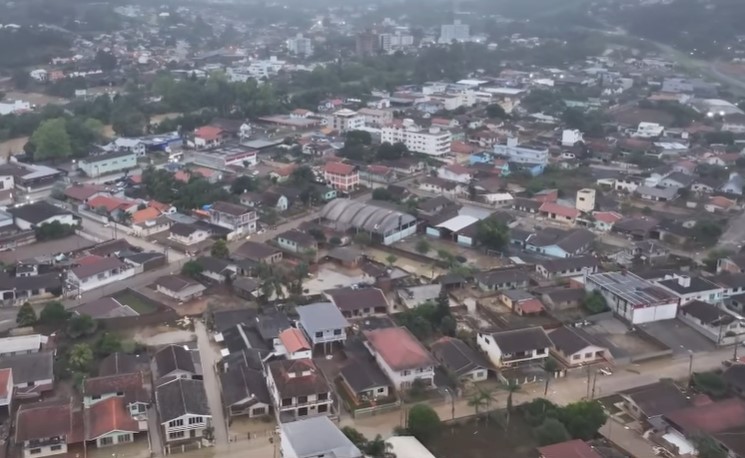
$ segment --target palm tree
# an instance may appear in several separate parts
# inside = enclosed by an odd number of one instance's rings
[[[486,405],[486,424],[488,424],[489,417],[491,409],[491,402],[496,400],[494,396],[494,392],[492,391],[481,391],[483,397],[484,397]]]
[[[507,403],[506,416],[505,429],[509,429],[510,418],[513,408],[513,394],[521,389],[520,385],[516,383],[514,379],[509,379],[507,383],[503,387],[508,391]]]
[[[383,439],[381,435],[377,435],[374,440],[369,440],[364,448],[365,454],[371,458],[395,458],[395,454],[391,453],[392,446]]]
[[[546,381],[544,391],[544,397],[547,396],[549,385],[551,379],[559,368],[558,363],[554,359],[549,357],[544,361],[543,369],[546,375]]]
[[[480,410],[481,406],[486,404],[486,400],[484,397],[485,392],[481,391],[476,392],[478,393],[474,393],[468,401],[468,406],[473,407],[475,411],[475,415],[478,417]]]

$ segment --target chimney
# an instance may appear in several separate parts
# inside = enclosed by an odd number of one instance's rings
[[[690,287],[691,281],[691,277],[686,275],[682,275],[678,277],[678,283],[681,287],[686,288]]]

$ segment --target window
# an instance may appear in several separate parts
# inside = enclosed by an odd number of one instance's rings
[[[401,372],[402,376],[407,376],[411,374],[411,371],[407,370],[405,370]]]
[[[62,449],[62,445],[54,445],[50,447],[50,451],[58,451]]]
[[[176,427],[183,426],[183,419],[177,419],[169,422],[169,427]]]
[[[381,387],[383,388],[378,388],[377,391],[377,393],[384,393],[386,389],[387,388]]]
[[[99,395],[94,395],[90,398],[92,398],[92,400],[97,400],[101,399],[101,396]]]
[[[35,454],[39,454],[41,453],[41,449],[39,448],[35,448],[30,450],[29,449],[29,454],[33,455]]]
[[[323,401],[328,399],[328,393],[321,393],[317,395],[317,400],[319,401]]]
[[[190,417],[188,420],[188,424],[190,425],[199,424],[203,423],[203,418],[200,416],[196,416],[198,417]]]
[[[298,402],[299,404],[303,404],[308,402],[308,397],[306,396],[299,396],[298,398]]]
[[[114,442],[114,438],[112,437],[104,437],[99,439],[99,445],[102,446],[112,445]]]
[[[264,407],[257,407],[252,410],[252,415],[256,416],[260,415],[264,415],[266,412],[266,408]]]
[[[342,331],[341,329],[335,329],[333,332],[334,335],[337,336],[341,335]]]
[[[322,338],[323,336],[323,332],[316,332],[315,335],[316,338]]]
[[[328,405],[324,404],[318,406],[318,413],[324,413],[328,411]]]
[[[183,431],[179,431],[177,432],[173,432],[169,433],[169,439],[177,439],[182,438],[185,436],[185,432]]]
[[[292,398],[283,398],[282,401],[281,405],[284,406],[289,406],[293,404]]]
[[[122,434],[117,436],[117,443],[122,443],[131,442],[132,438],[133,437],[129,434]]]
[[[572,356],[572,360],[576,360],[580,359],[580,356],[582,355],[576,354]]]
[[[544,348],[540,349],[537,349],[536,351],[536,355],[542,355],[546,353],[546,349]]]
[[[584,354],[584,358],[587,359],[592,358],[593,355],[592,352],[589,352]]]

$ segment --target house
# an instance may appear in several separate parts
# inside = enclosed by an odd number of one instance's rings
[[[722,192],[733,195],[739,196],[743,196],[743,189],[745,185],[745,178],[744,178],[736,172],[731,173],[727,182],[722,185],[719,189]]]
[[[62,294],[63,287],[63,283],[59,274],[55,272],[42,274],[12,277],[4,272],[0,272],[0,299],[7,305],[20,305],[20,303],[31,300],[50,299]]]
[[[196,262],[202,267],[201,275],[213,282],[220,284],[233,279],[236,275],[237,267],[227,260],[210,256],[205,256],[197,258]]]
[[[162,214],[154,219],[152,219],[138,223],[132,223],[131,227],[135,236],[145,238],[155,234],[168,231],[174,222]]]
[[[578,209],[550,202],[546,202],[541,205],[538,213],[550,220],[558,221],[559,222],[572,225],[576,222],[577,217],[579,217],[581,213]]]
[[[83,405],[87,408],[112,398],[121,398],[124,407],[131,418],[142,423],[147,422],[147,411],[151,403],[150,392],[150,382],[146,381],[144,371],[85,378],[83,385]]]
[[[318,248],[318,242],[313,236],[305,232],[296,229],[292,229],[276,236],[275,241],[279,247],[287,251],[297,254],[305,254],[311,252],[317,252]]]
[[[212,417],[209,408],[203,382],[199,380],[180,378],[174,378],[158,386],[155,391],[155,400],[158,414],[158,418],[166,444],[200,440],[211,423]]]
[[[278,354],[283,355],[288,359],[295,359],[312,358],[312,347],[305,336],[302,330],[290,327],[282,331],[278,334],[278,338],[280,345],[275,346],[275,352]]]
[[[155,283],[157,291],[165,295],[182,302],[188,301],[201,296],[206,289],[204,285],[192,279],[179,275],[169,275],[158,278]]]
[[[83,442],[85,434],[81,412],[73,412],[72,399],[64,399],[42,403],[28,404],[22,404],[16,413],[14,442],[22,449],[23,458],[40,457],[67,454],[68,446]]]
[[[511,207],[516,210],[523,212],[530,213],[537,213],[543,204],[543,203],[533,199],[518,197],[513,199]]]
[[[564,326],[547,333],[552,343],[551,354],[567,367],[579,367],[591,364],[608,362],[611,358],[610,352],[607,348],[591,343],[588,336],[579,329],[574,329]]]
[[[677,314],[678,302],[678,297],[654,283],[627,271],[607,272],[588,275],[584,277],[585,291],[590,292],[597,291],[604,297],[609,308],[620,317],[632,324],[638,324],[675,318]]]
[[[741,273],[745,273],[745,253],[739,253],[718,259],[717,264],[717,273],[724,272]]]
[[[106,376],[120,374],[127,374],[137,372],[144,372],[149,370],[150,362],[146,355],[136,355],[119,352],[115,352],[101,359],[98,366],[98,376]]]
[[[255,263],[275,264],[281,260],[283,255],[281,251],[276,248],[264,243],[250,241],[246,241],[234,252],[232,253],[232,257],[238,260],[246,260]]]
[[[578,257],[574,257],[543,260],[536,262],[536,271],[544,278],[548,280],[552,280],[560,278],[579,276],[596,273],[600,264],[599,260],[593,256],[582,256]]]
[[[77,288],[78,293],[92,290],[96,288],[132,277],[135,273],[132,267],[115,257],[103,257],[92,255],[77,259],[78,266],[71,269],[68,273],[67,279],[69,284],[74,288]]]
[[[188,247],[205,241],[210,238],[210,233],[204,229],[200,228],[195,225],[176,222],[171,225],[169,231],[169,239],[170,239],[184,246]]]
[[[283,458],[316,458],[320,457],[361,458],[365,456],[330,419],[324,416],[304,419],[280,425],[280,453]]]
[[[89,177],[95,178],[100,176],[129,171],[137,168],[137,154],[129,151],[118,151],[96,156],[89,156],[83,159],[78,162],[78,168],[82,171]]]
[[[65,189],[64,194],[67,200],[77,204],[83,204],[87,203],[89,199],[101,195],[107,195],[105,186],[97,185],[79,184],[75,184]]]
[[[593,213],[594,225],[595,229],[604,232],[608,232],[612,229],[614,224],[622,219],[623,219],[623,215],[619,213],[615,212],[606,212],[598,211]]]
[[[208,149],[216,147],[223,143],[223,142],[227,136],[225,131],[219,127],[208,125],[197,128],[194,133],[194,145],[200,149]]]
[[[477,344],[480,350],[484,352],[493,365],[499,368],[536,363],[540,363],[548,357],[552,343],[545,331],[540,326],[520,329],[477,334]]]
[[[566,258],[580,255],[590,250],[595,239],[594,234],[586,229],[580,228],[565,230],[550,227],[541,230],[535,233],[530,234],[524,242],[524,247],[527,251],[531,251],[550,256],[560,258]]]
[[[520,268],[506,268],[483,272],[479,272],[475,274],[475,280],[480,289],[484,291],[494,291],[508,289],[515,289],[526,288],[530,282],[530,275],[524,270]]]
[[[682,305],[679,308],[678,318],[706,337],[717,345],[738,344],[745,332],[745,319],[723,307],[722,307],[698,300],[694,300]]]
[[[290,204],[289,198],[284,194],[278,191],[268,190],[261,194],[261,204],[264,208],[273,209],[278,212],[284,212],[289,208]]]
[[[174,378],[201,379],[201,374],[196,367],[191,351],[179,345],[169,345],[155,352],[152,359],[152,375],[156,385],[166,382]]]
[[[534,315],[544,312],[544,308],[542,302],[530,293],[524,290],[507,290],[499,294],[499,300],[517,314],[521,316],[526,315]]]
[[[324,303],[316,303],[297,307],[296,311],[299,316],[299,326],[306,334],[313,345],[323,344],[336,342],[343,343],[346,339],[346,329],[350,326],[340,310],[332,303],[328,302]]]
[[[723,196],[712,196],[704,205],[705,210],[711,213],[722,213],[727,212],[733,209],[737,204],[736,200],[729,199]]]
[[[221,392],[224,410],[230,417],[243,416],[254,418],[270,414],[272,402],[267,386],[266,378],[262,371],[251,368],[247,362],[237,364],[231,364],[226,371],[219,374]]]
[[[540,458],[602,458],[602,455],[595,451],[591,446],[581,439],[575,439],[537,448]]]
[[[297,359],[272,361],[266,364],[266,381],[273,403],[274,408],[278,421],[282,423],[319,415],[332,415],[333,401],[329,385],[323,374],[312,359]]]
[[[111,397],[89,406],[84,409],[85,438],[86,442],[94,442],[96,447],[99,448],[133,442],[136,434],[147,430],[147,420],[139,421],[132,417],[124,398],[118,397]]]
[[[429,302],[436,300],[442,291],[443,285],[437,283],[429,284],[410,286],[404,286],[396,290],[398,300],[408,309],[412,309]]]
[[[380,367],[397,389],[404,390],[411,388],[412,384],[418,380],[428,387],[434,386],[434,372],[436,364],[435,360],[425,348],[411,333],[406,327],[391,327],[362,332],[366,340],[365,345],[373,356]]]
[[[637,188],[634,192],[637,195],[642,199],[652,201],[665,202],[674,200],[678,193],[678,188],[672,187],[653,187],[642,185]]]
[[[377,288],[362,288],[358,289],[348,288],[340,288],[331,290],[323,291],[326,296],[342,313],[345,318],[364,317],[377,314],[387,314],[389,311],[389,303],[382,291]]]
[[[359,186],[360,182],[359,170],[356,166],[340,162],[329,162],[324,167],[323,173],[325,181],[333,188],[343,192],[350,192],[354,190]]]
[[[344,348],[349,360],[339,372],[340,380],[347,393],[351,395],[358,404],[374,401],[379,404],[391,399],[394,392],[393,384],[372,357],[371,359],[369,352],[360,339],[353,339]]]
[[[579,307],[586,296],[586,292],[581,288],[553,287],[541,292],[541,297],[542,301],[549,309],[556,310],[562,310]]]
[[[42,225],[54,222],[73,226],[77,226],[77,221],[73,214],[68,211],[50,204],[45,201],[40,201],[33,203],[6,209],[13,217],[13,221],[18,228],[22,230],[27,230],[36,228]]]
[[[238,234],[253,234],[257,229],[258,215],[256,211],[242,205],[221,201],[217,201],[209,207],[208,212],[210,216],[210,223],[228,229],[232,232]]]
[[[703,435],[714,440],[728,457],[737,457],[745,455],[745,446],[740,439],[745,432],[745,402],[738,398],[720,400],[701,405],[690,406],[665,414],[664,419],[669,427],[668,434],[674,434],[679,441],[684,442],[687,449],[692,451],[696,448],[697,438]]]
[[[626,390],[619,393],[623,401],[623,410],[627,412],[634,418],[657,429],[661,430],[665,428],[664,415],[691,406],[691,401],[673,383],[666,381],[660,381],[654,383]]]
[[[445,336],[434,342],[430,347],[431,352],[435,359],[449,372],[453,374],[461,381],[468,381],[479,382],[487,379],[490,371],[495,370],[482,354],[470,347],[460,339]]]
[[[699,276],[677,275],[672,278],[668,278],[657,282],[658,285],[678,298],[681,305],[696,300],[712,303],[718,303],[723,299],[724,293],[724,288],[709,280]]]
[[[465,192],[464,186],[456,182],[445,180],[441,178],[428,176],[421,179],[419,185],[419,189],[426,192],[452,198],[461,195]]]
[[[451,181],[467,185],[474,179],[474,172],[469,168],[458,163],[448,164],[437,169],[437,177],[449,181]]]
[[[688,174],[680,172],[673,172],[663,177],[659,182],[657,186],[666,187],[681,189],[690,187],[694,183],[695,179],[694,177]]]
[[[0,408],[9,414],[13,411],[13,404],[12,404],[14,392],[14,385],[12,369],[8,368],[0,369]]]

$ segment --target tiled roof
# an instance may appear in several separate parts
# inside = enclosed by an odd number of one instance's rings
[[[545,212],[551,214],[555,214],[563,217],[570,218],[575,218],[580,215],[580,211],[575,208],[565,206],[550,202],[544,202],[539,209],[540,212]]]
[[[294,353],[303,350],[309,350],[311,347],[302,331],[296,328],[289,328],[279,333],[279,338],[288,353]]]
[[[215,140],[223,133],[223,129],[213,126],[203,126],[196,129],[195,132],[195,136],[207,140]]]
[[[425,367],[434,365],[434,361],[431,355],[417,339],[406,328],[400,327],[394,327],[367,331],[363,333],[372,349],[386,362],[391,369],[398,371]]]
[[[330,162],[325,165],[324,171],[331,174],[338,175],[351,175],[356,171],[356,167],[352,165],[339,162]]]
[[[131,417],[126,407],[124,398],[114,396],[98,402],[87,408],[85,412],[86,422],[86,440],[93,440],[104,435],[114,432],[130,432],[134,433],[139,432],[139,427],[138,422]]]
[[[601,458],[601,455],[596,452],[590,445],[580,439],[576,439],[568,441],[537,448],[542,458]]]

